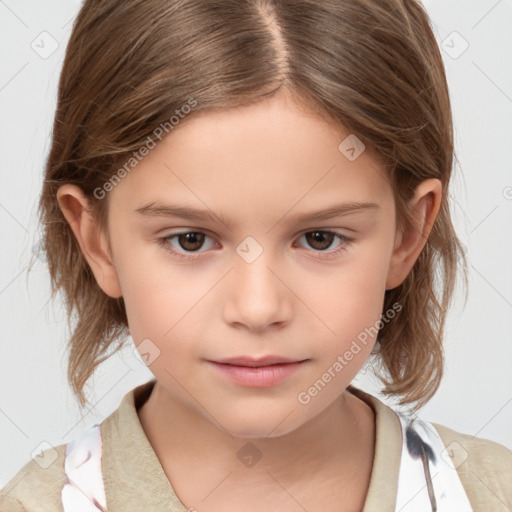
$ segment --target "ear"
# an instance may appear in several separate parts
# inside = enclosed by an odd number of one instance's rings
[[[116,270],[111,260],[106,236],[98,225],[91,212],[89,202],[82,189],[75,185],[67,184],[58,188],[57,197],[59,205],[75,236],[82,252],[102,290],[110,297],[119,298],[122,294]]]
[[[398,232],[395,241],[395,245],[390,262],[386,284],[386,291],[401,285],[411,270],[426,243],[440,208],[442,196],[442,182],[438,179],[429,179],[423,181],[417,186],[414,197],[407,203],[416,222],[415,226],[407,226],[403,232]]]

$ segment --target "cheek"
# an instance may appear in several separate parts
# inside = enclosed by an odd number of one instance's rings
[[[386,277],[384,263],[361,252],[353,255],[341,265],[330,267],[329,271],[322,274],[316,273],[295,280],[294,291],[301,300],[305,307],[305,314],[316,316],[325,333],[330,333],[344,338],[355,334],[354,329],[363,328],[373,323],[382,312],[384,298]]]
[[[141,337],[149,337],[149,333],[161,336],[173,326],[198,299],[199,290],[191,280],[187,265],[173,263],[162,248],[155,242],[143,239],[142,235],[134,235],[124,231],[121,227],[114,232],[112,243],[114,243],[115,265],[125,304],[129,323],[134,339]]]
[[[143,353],[149,354],[150,360],[145,359],[149,369],[160,379],[168,379],[174,376],[179,381],[191,371],[189,365],[194,363],[201,355],[198,351],[194,321],[193,305],[197,300],[191,301],[176,290],[167,287],[165,291],[150,280],[144,280],[136,279],[131,284],[130,292],[125,298],[125,303],[130,333],[140,355],[144,360]]]
[[[161,250],[146,247],[132,252],[118,262],[118,273],[125,305],[130,333],[135,345],[142,350],[149,350],[152,358],[150,367],[151,371],[161,376],[166,375],[165,370],[177,377],[185,374],[189,371],[187,362],[205,356],[200,352],[201,326],[209,324],[198,317],[203,314],[208,292],[219,277],[208,274],[202,278],[197,276],[197,272],[193,272],[192,266],[173,264],[167,261]]]
[[[126,312],[130,333],[136,345],[144,339],[148,338],[152,340],[160,337],[172,327],[174,314],[178,307],[178,301],[173,299],[173,295],[168,293],[164,297],[161,291],[162,286],[155,284],[154,276],[158,274],[157,269],[152,269],[145,266],[136,264],[136,253],[118,262],[116,266]]]
[[[124,295],[124,300],[130,329],[134,342],[144,338],[159,339],[158,343],[164,344],[173,337],[190,327],[195,315],[194,306],[201,298],[201,289],[196,289],[191,285],[190,280],[185,280],[177,275],[168,281],[160,276],[157,269],[153,269],[147,272],[135,272],[132,279],[128,280],[127,291]]]
[[[314,314],[312,320],[318,327],[318,342],[322,344],[321,353],[322,363],[327,369],[337,361],[343,366],[342,372],[347,378],[355,376],[368,357],[378,335],[380,318],[383,312],[385,281],[384,263],[379,259],[359,253],[356,261],[341,267],[333,268],[330,275],[318,282],[313,290],[303,287],[296,293],[300,297],[304,297],[308,308],[303,312],[310,317]],[[345,356],[341,362],[338,361],[338,356]]]

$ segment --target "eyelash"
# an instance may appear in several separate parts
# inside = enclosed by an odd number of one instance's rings
[[[354,238],[350,238],[335,231],[329,230],[323,230],[317,229],[307,231],[301,234],[299,238],[310,233],[323,233],[332,234],[344,243],[337,249],[328,252],[315,250],[312,251],[319,254],[321,259],[327,259],[335,257],[346,250]],[[206,233],[199,231],[184,231],[182,232],[175,233],[162,238],[157,238],[157,243],[166,251],[174,255],[191,260],[201,256],[196,255],[201,253],[184,254],[172,248],[170,241],[178,236],[192,233],[197,234],[202,234],[209,238],[210,238]]]

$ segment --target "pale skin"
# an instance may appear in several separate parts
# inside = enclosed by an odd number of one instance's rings
[[[383,170],[367,150],[351,162],[337,148],[346,135],[317,116],[306,113],[282,93],[272,99],[244,108],[194,114],[165,139],[110,192],[108,240],[89,212],[87,199],[78,187],[66,184],[58,190],[58,201],[102,290],[111,297],[124,297],[131,334],[136,346],[147,338],[161,351],[149,368],[158,380],[149,399],[138,411],[141,424],[181,502],[200,511],[362,511],[370,479],[374,452],[375,420],[372,408],[345,390],[368,357],[376,339],[371,339],[331,382],[305,405],[296,398],[318,380],[364,329],[376,323],[383,312],[384,292],[402,284],[423,248],[440,207],[442,186],[437,178],[421,182],[409,204],[418,221],[418,227],[399,232],[395,223],[395,203]],[[257,357],[270,354],[308,361],[286,381],[268,388],[252,388],[234,384],[210,369],[205,360],[247,355]],[[136,209],[153,202],[213,211],[212,221],[140,214]],[[297,221],[295,217],[347,202],[376,202],[380,207],[321,220]],[[192,256],[189,260],[165,250],[156,240],[184,231],[205,234],[202,244],[175,237],[168,242],[175,251]],[[236,248],[250,235],[263,251],[251,264],[238,254]],[[258,448],[262,458],[251,468],[243,465],[236,453],[250,441]],[[345,242],[333,236],[320,243],[304,235],[313,231],[334,231],[354,240]]]

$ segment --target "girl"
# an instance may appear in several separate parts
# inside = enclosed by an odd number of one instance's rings
[[[53,137],[40,204],[46,251],[54,292],[62,290],[76,322],[70,342],[68,377],[82,407],[87,403],[82,388],[101,361],[131,338],[155,378],[127,393],[117,410],[71,442],[54,447],[26,464],[1,492],[2,511],[274,511],[504,511],[512,509],[512,452],[503,446],[419,419],[415,412],[434,395],[442,376],[444,323],[460,264],[466,269],[464,255],[451,222],[448,198],[453,152],[451,108],[442,60],[424,8],[416,0],[211,0],[86,0],[74,24],[61,76]],[[397,397],[408,412],[393,409],[350,383],[369,357],[379,364],[384,393]],[[436,271],[442,273],[442,292],[433,284]]]

